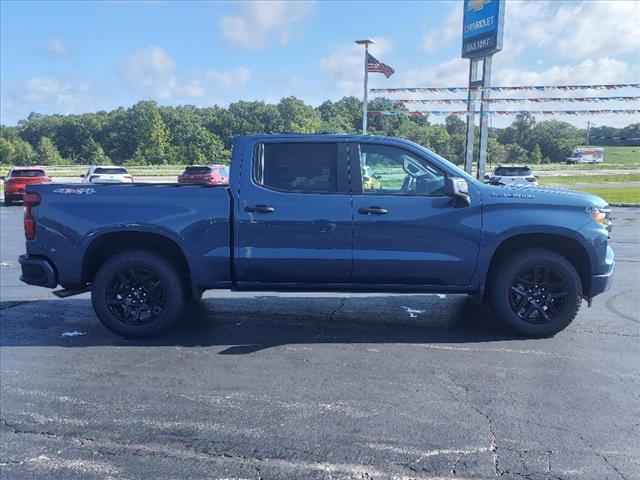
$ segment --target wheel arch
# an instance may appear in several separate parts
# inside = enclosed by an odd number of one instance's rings
[[[566,258],[573,266],[577,271],[581,281],[583,292],[588,292],[590,287],[591,275],[592,267],[590,258],[586,248],[580,241],[572,237],[560,234],[544,233],[523,233],[511,236],[502,240],[500,244],[494,250],[487,270],[486,281],[490,283],[492,275],[496,272],[501,260],[510,254],[515,251],[533,248],[541,248],[549,250],[559,254]]]
[[[81,283],[86,284],[92,282],[99,268],[113,255],[129,250],[147,250],[162,256],[171,262],[178,270],[184,279],[187,292],[191,292],[193,288],[192,269],[185,253],[176,240],[160,233],[138,230],[133,231],[111,231],[103,233],[93,238],[84,251],[81,270]]]

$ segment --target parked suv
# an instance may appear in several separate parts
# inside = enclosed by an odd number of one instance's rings
[[[32,184],[49,183],[53,181],[42,167],[16,167],[9,170],[7,177],[0,177],[5,181],[4,188],[4,202],[7,207],[16,201],[21,201],[23,197],[26,184]]]
[[[527,165],[516,165],[510,164],[512,165],[499,165],[495,168],[493,174],[488,179],[488,183],[492,185],[510,185],[514,186],[533,185],[538,185],[538,178]]]
[[[197,165],[187,166],[184,172],[177,179],[179,184],[195,184],[218,185],[227,185],[229,180],[229,169],[225,165],[217,164],[211,165]]]
[[[133,183],[133,178],[124,167],[110,166],[92,166],[86,173],[81,175],[82,183],[104,184],[121,183]]]

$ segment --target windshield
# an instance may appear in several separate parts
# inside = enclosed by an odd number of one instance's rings
[[[99,167],[94,170],[93,174],[115,175],[123,175],[128,173],[126,169],[124,168],[119,167],[107,168],[103,167]]]
[[[527,167],[497,167],[494,172],[494,175],[499,176],[531,176],[532,174],[531,170]]]
[[[460,168],[453,163],[443,157],[419,144],[413,143],[416,147],[422,151],[427,157],[433,158],[445,164],[449,168],[455,171],[455,176],[463,178],[474,183],[479,183],[477,179]]]
[[[43,170],[37,169],[31,169],[29,170],[25,169],[22,169],[18,170],[13,170],[10,176],[13,177],[39,177],[46,176],[45,172]]]

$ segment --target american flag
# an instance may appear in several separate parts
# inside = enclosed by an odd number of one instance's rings
[[[393,68],[381,62],[374,57],[370,54],[367,54],[367,71],[370,72],[383,73],[388,79],[395,71]]]

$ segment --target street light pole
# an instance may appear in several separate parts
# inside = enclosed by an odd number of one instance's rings
[[[364,66],[364,90],[363,111],[362,132],[363,136],[367,134],[368,105],[368,48],[369,44],[376,43],[370,39],[365,39],[361,40],[356,40],[355,43],[359,45],[365,45]]]

